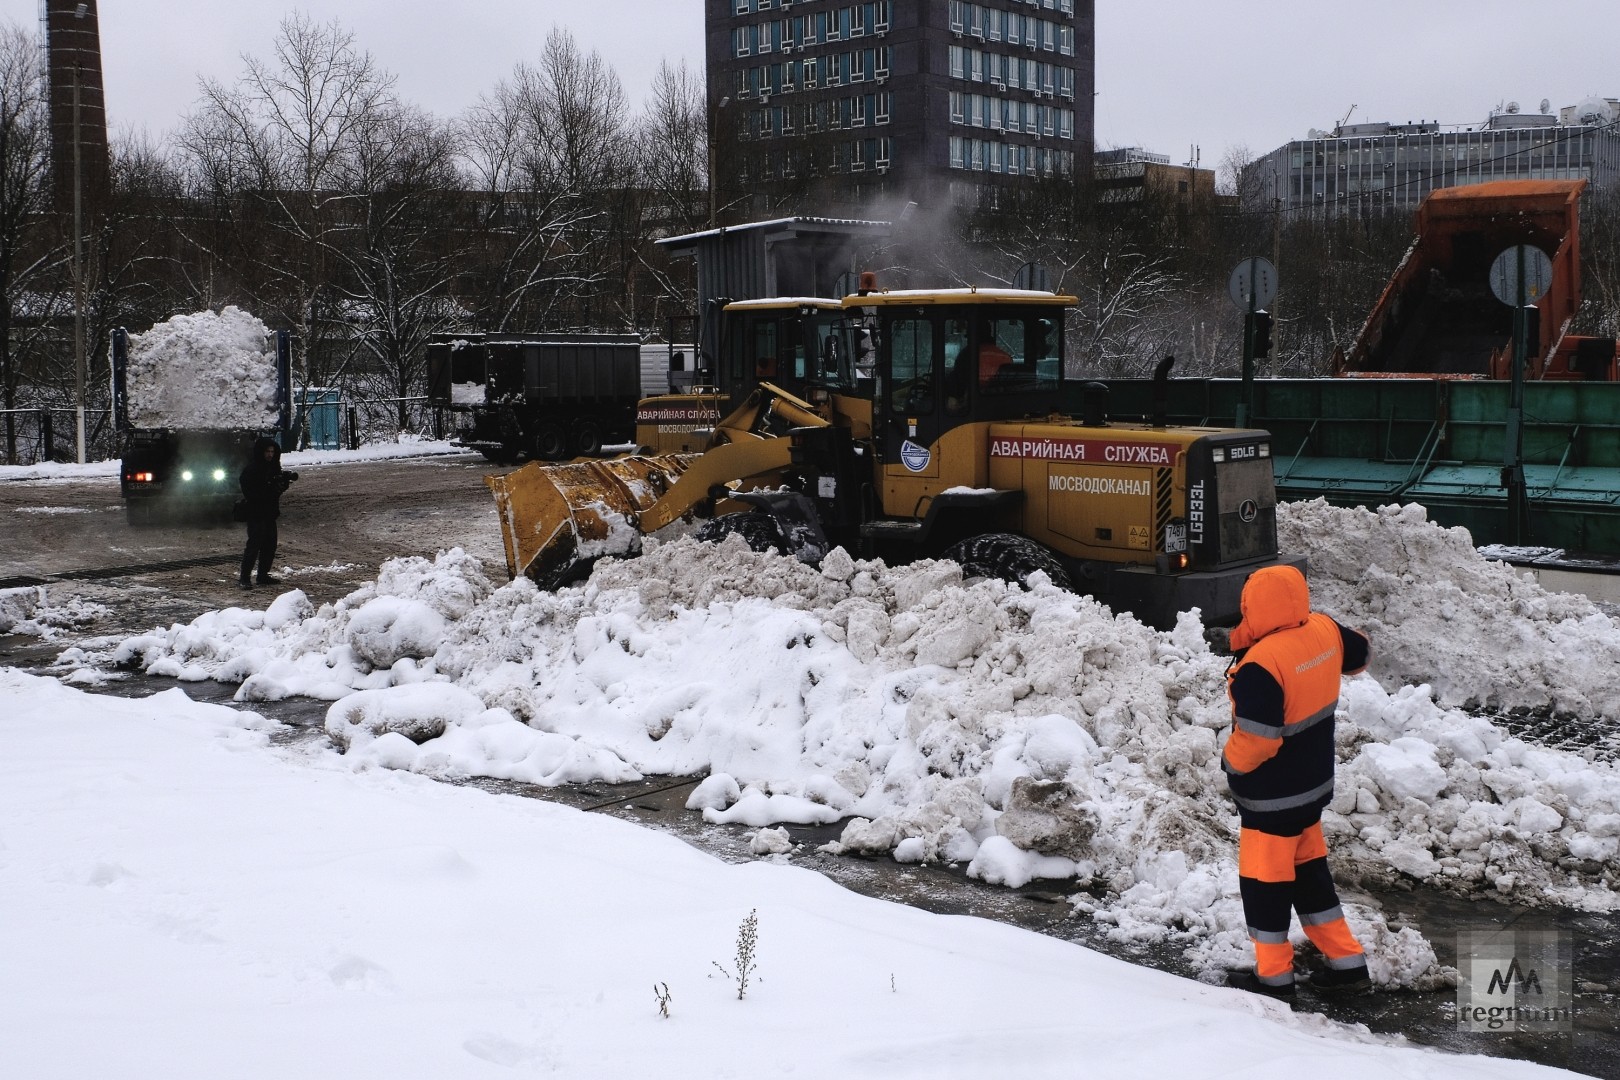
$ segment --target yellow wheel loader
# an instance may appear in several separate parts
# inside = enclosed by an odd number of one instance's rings
[[[1181,611],[1198,606],[1209,624],[1237,621],[1242,584],[1255,568],[1285,560],[1278,557],[1270,438],[1266,431],[1109,422],[1102,385],[1090,383],[1080,419],[1054,411],[1064,397],[1063,318],[1076,299],[1046,292],[1000,289],[867,291],[842,299],[853,378],[848,385],[807,382],[802,396],[763,380],[713,430],[703,451],[524,469],[488,478],[501,518],[509,571],[553,586],[584,570],[596,557],[636,552],[641,538],[682,517],[710,518],[698,534],[709,539],[736,533],[757,550],[775,549],[814,563],[836,544],[858,555],[898,562],[927,557],[954,558],[968,575],[1024,581],[1040,570],[1054,583],[1084,591],[1163,628]],[[1156,375],[1163,386],[1168,360]]]
[[[811,387],[844,393],[853,392],[856,376],[843,304],[837,299],[805,297],[734,301],[721,306],[718,357],[698,369],[691,391],[641,399],[636,412],[636,440],[643,454],[691,453],[706,450],[719,422],[742,404],[762,380],[801,398]]]

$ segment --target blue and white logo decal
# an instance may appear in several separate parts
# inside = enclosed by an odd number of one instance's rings
[[[914,472],[921,472],[928,468],[931,458],[930,453],[928,449],[909,440],[904,440],[900,452],[901,461],[908,470]]]

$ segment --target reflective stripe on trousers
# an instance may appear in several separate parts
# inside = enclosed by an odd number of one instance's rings
[[[1325,840],[1318,821],[1296,835],[1278,835],[1248,828],[1241,829],[1239,856],[1240,888],[1249,935],[1255,947],[1257,978],[1268,985],[1287,985],[1293,981],[1293,948],[1288,942],[1291,909],[1297,911],[1305,933],[1335,969],[1354,968],[1365,963],[1364,952],[1345,921],[1327,864]]]

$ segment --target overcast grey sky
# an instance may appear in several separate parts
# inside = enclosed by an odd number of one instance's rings
[[[1615,0],[1362,0],[1332,4],[1295,0],[1247,0],[1243,4],[1190,0],[1100,0],[1098,7],[1097,141],[1100,148],[1142,146],[1185,162],[1196,148],[1205,167],[1216,167],[1230,146],[1259,154],[1315,128],[1331,128],[1354,106],[1353,121],[1430,119],[1449,124],[1478,124],[1497,105],[1514,100],[1530,112],[1546,97],[1554,110],[1589,96],[1620,97],[1620,6]],[[99,0],[109,117],[114,128],[166,133],[195,102],[199,75],[234,80],[245,52],[267,57],[281,17],[296,7],[323,21],[338,20],[398,81],[403,96],[442,117],[459,113],[522,60],[533,59],[550,26],[567,26],[583,46],[600,52],[617,70],[632,102],[639,105],[661,58],[703,66],[701,0],[317,0],[283,6],[272,0]],[[0,0],[0,16],[37,27],[39,0]]]

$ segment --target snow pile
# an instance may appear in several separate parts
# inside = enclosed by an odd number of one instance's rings
[[[1545,708],[1578,716],[1620,718],[1620,636],[1612,619],[1584,596],[1546,591],[1526,572],[1478,554],[1466,529],[1435,527],[1417,503],[1377,510],[1337,508],[1318,500],[1279,506],[1279,544],[1282,550],[1308,553],[1313,605],[1370,634],[1375,656],[1372,671],[1386,690],[1427,683],[1441,703],[1494,709]]]
[[[104,606],[75,597],[63,603],[56,603],[49,599],[45,586],[35,586],[0,590],[0,634],[37,636],[46,639],[56,638],[64,630],[82,630],[108,613]]]
[[[125,641],[115,657],[159,674],[240,681],[242,701],[299,694],[336,699],[327,725],[355,768],[381,766],[443,777],[486,775],[547,783],[630,780],[642,775],[708,775],[688,804],[709,820],[753,827],[845,821],[836,851],[966,864],[971,875],[1013,887],[1051,877],[1082,891],[1077,901],[1123,941],[1181,941],[1200,968],[1218,971],[1248,954],[1234,865],[1237,828],[1218,761],[1229,713],[1223,676],[1229,658],[1209,652],[1196,614],[1164,633],[1042,582],[1029,592],[989,580],[965,584],[955,563],[926,561],[895,569],[833,551],[819,569],[730,542],[719,545],[649,539],[641,559],[602,562],[586,585],[546,594],[524,578],[496,589],[463,551],[386,563],[377,582],[317,611],[293,591],[261,613],[234,609]],[[1389,690],[1367,676],[1348,681],[1341,715],[1339,795],[1325,820],[1342,880],[1417,879],[1464,894],[1489,891],[1526,903],[1612,908],[1620,865],[1620,781],[1614,767],[1535,747],[1386,674]],[[1493,587],[1500,570],[1431,536],[1435,527],[1409,514],[1370,515],[1402,562],[1407,590],[1444,590],[1451,608],[1445,643],[1423,643],[1458,687],[1491,688],[1485,644],[1513,634],[1521,645],[1514,694],[1526,701],[1574,692],[1597,699],[1595,680],[1561,665],[1560,656],[1599,657],[1616,637],[1613,623],[1512,578],[1516,609],[1476,603],[1470,589]],[[1437,985],[1448,978],[1419,934],[1352,905],[1352,926],[1375,947],[1374,974],[1385,985]],[[1350,623],[1371,623],[1365,583],[1391,571],[1353,570],[1308,547],[1322,604]],[[1377,663],[1417,648],[1405,626],[1371,624]],[[1304,509],[1320,518],[1314,535],[1362,541],[1321,507]],[[1404,603],[1387,585],[1381,611]]]
[[[258,318],[229,305],[217,314],[210,311],[175,316],[144,333],[129,335],[127,385],[130,423],[137,428],[218,429],[258,430],[273,427],[278,415],[278,376],[274,348],[267,348],[268,329]]]

